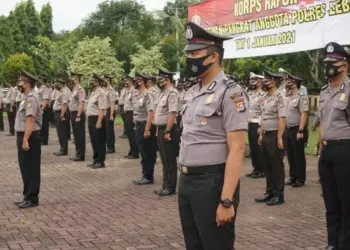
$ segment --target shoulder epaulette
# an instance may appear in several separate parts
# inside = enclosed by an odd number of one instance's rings
[[[226,87],[232,87],[238,85],[236,82],[231,79],[227,79],[226,81],[223,82],[228,86]]]
[[[324,85],[321,89],[321,91],[322,91],[328,88],[329,84]]]

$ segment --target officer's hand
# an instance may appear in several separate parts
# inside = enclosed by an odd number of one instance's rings
[[[298,131],[297,136],[297,140],[302,140],[304,138],[304,134],[303,133],[299,133]]]
[[[262,135],[259,135],[258,142],[258,143],[261,147],[262,143]]]
[[[76,122],[80,122],[81,120],[81,118],[80,117],[76,117]]]
[[[166,134],[165,133],[164,138],[166,141],[171,141],[171,139],[170,134]]]
[[[98,129],[102,128],[102,124],[99,122],[97,123],[96,124],[96,128]]]
[[[259,136],[261,132],[261,128],[259,126],[257,133]]]
[[[66,120],[64,116],[62,118],[61,116],[61,121],[65,121]]]
[[[29,149],[29,145],[28,141],[24,140],[23,139],[22,148],[24,151],[28,151]]]
[[[112,115],[110,118],[110,121],[114,121],[114,119]]]
[[[217,226],[222,226],[227,223],[230,223],[234,217],[235,216],[235,212],[233,206],[229,207],[231,208],[225,208],[220,203],[217,209],[216,218]]]
[[[283,139],[282,138],[278,138],[277,141],[277,145],[279,149],[284,149],[283,143]]]
[[[151,134],[149,130],[145,130],[144,133],[144,138],[150,138],[151,136]]]

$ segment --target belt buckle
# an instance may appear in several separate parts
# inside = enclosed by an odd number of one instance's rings
[[[327,141],[324,140],[323,143],[324,146],[327,146]]]
[[[181,167],[181,172],[185,174],[188,174],[188,168],[184,166]]]

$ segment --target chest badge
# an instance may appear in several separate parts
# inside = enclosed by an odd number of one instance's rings
[[[339,101],[344,101],[345,97],[345,93],[342,93],[339,98]]]
[[[207,119],[203,117],[200,119],[200,124],[203,125],[207,125]]]
[[[206,103],[207,105],[211,103],[212,103],[214,96],[214,94],[210,94],[205,101],[205,105]]]

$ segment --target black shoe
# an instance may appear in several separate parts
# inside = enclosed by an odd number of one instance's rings
[[[168,196],[173,195],[177,192],[173,191],[170,191],[166,189],[162,190],[162,191],[158,193],[158,195],[163,197],[164,196]]]
[[[119,138],[124,139],[129,138],[125,135],[121,135],[123,136],[119,136]]]
[[[23,199],[22,201],[18,201],[14,202],[14,205],[18,205],[16,206],[20,205],[20,204],[25,202]]]
[[[115,153],[115,150],[111,149],[109,149],[105,152],[110,154],[111,153]]]
[[[338,249],[334,246],[328,246],[324,249],[327,250],[336,250]]]
[[[85,160],[84,157],[76,156],[74,157],[69,158],[69,160],[74,161],[84,161]]]
[[[129,157],[124,157],[131,160],[134,159],[139,159],[139,157],[137,156],[127,156]]]
[[[284,203],[284,196],[282,195],[275,195],[273,198],[268,200],[267,203],[268,206],[280,205]]]
[[[88,162],[87,167],[92,167],[97,163],[89,163]]]
[[[290,186],[291,186],[296,183],[296,181],[290,180],[284,184]]]
[[[264,203],[268,201],[273,198],[273,195],[271,194],[263,194],[265,195],[255,198],[255,202],[260,203]]]
[[[153,184],[154,182],[153,180],[149,180],[145,178],[142,178],[142,179],[138,181],[134,181],[134,184],[139,185],[146,185]]]
[[[21,203],[17,206],[21,209],[25,209],[35,207],[39,205],[39,203],[37,202],[27,201],[25,201]]]
[[[298,181],[294,183],[293,182],[292,187],[297,188],[302,187],[306,184],[304,182],[300,182]]]
[[[69,154],[61,151],[53,154],[57,155],[55,156],[65,156]]]
[[[125,157],[124,155],[124,158],[129,159],[130,155],[126,155]]]
[[[245,175],[247,177],[253,177],[251,176],[255,174],[255,173],[254,169],[252,172]]]
[[[264,173],[260,173],[254,172],[256,173],[252,173],[252,175],[250,177],[254,179],[260,178],[264,178],[265,177]]]
[[[98,169],[106,167],[104,166],[106,165],[99,163],[97,163],[91,167],[94,169]]]
[[[163,192],[164,189],[162,187],[161,189],[155,190],[154,189],[153,193],[158,195],[162,192]]]

